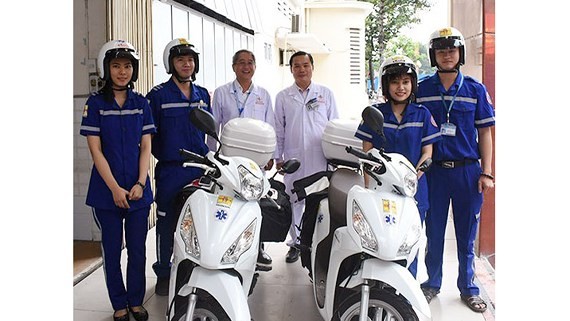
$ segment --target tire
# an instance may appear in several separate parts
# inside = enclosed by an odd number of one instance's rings
[[[231,321],[227,314],[216,300],[212,296],[208,295],[205,297],[199,297],[195,307],[193,316],[191,321]],[[185,320],[186,314],[185,311],[177,320]]]
[[[411,305],[402,297],[390,292],[382,291],[371,289],[369,301],[368,320],[377,321],[375,320],[390,321],[417,321],[419,320]],[[355,292],[338,305],[339,307],[333,317],[333,321],[358,321],[359,317],[361,292]],[[380,318],[376,318],[375,313],[381,312]]]

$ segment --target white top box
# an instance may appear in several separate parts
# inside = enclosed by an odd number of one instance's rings
[[[325,157],[329,160],[338,160],[344,162],[352,163],[356,165],[358,164],[358,157],[348,153],[345,148],[351,146],[359,150],[362,150],[362,141],[354,136],[360,123],[358,120],[335,119],[328,122],[323,133],[322,140],[322,146]]]
[[[272,126],[263,121],[250,118],[233,118],[224,125],[221,135],[221,154],[227,156],[239,156],[251,159],[261,167],[265,166],[273,156],[276,144],[276,135]]]

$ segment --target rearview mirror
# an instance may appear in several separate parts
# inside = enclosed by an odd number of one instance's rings
[[[288,160],[282,165],[281,171],[284,173],[289,174],[296,172],[294,171],[297,171],[300,166],[300,161],[297,159],[293,158]]]
[[[379,109],[371,106],[367,106],[362,113],[362,118],[365,125],[366,125],[379,135],[383,136],[383,127],[384,119],[383,115]]]
[[[215,140],[219,141],[218,136],[216,132],[216,123],[214,118],[212,114],[207,111],[200,108],[193,108],[190,113],[190,119],[191,123],[199,129],[215,139]]]

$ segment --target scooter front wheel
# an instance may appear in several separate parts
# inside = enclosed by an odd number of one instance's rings
[[[419,320],[413,309],[404,298],[391,292],[381,291],[373,289],[370,293],[370,297],[368,307],[368,320],[375,321],[379,320],[384,321],[417,321]],[[361,296],[360,292],[355,292],[338,305],[339,307],[332,320],[337,321],[358,321],[360,314],[360,300]]]
[[[204,298],[199,298],[197,303],[192,317],[190,320],[195,321],[231,321],[227,314],[223,309],[213,297],[209,296],[206,301]],[[183,314],[178,320],[182,321],[186,320],[186,314]]]

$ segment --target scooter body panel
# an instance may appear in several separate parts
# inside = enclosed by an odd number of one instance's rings
[[[344,280],[341,284],[347,284],[348,289],[360,286],[366,280],[377,280],[390,285],[405,297],[410,303],[419,316],[421,320],[431,320],[431,311],[419,284],[407,269],[396,263],[383,261],[376,259],[370,259],[363,261],[362,266],[356,275],[351,276],[350,279]]]
[[[175,258],[186,258],[207,269],[234,269],[243,277],[243,294],[247,297],[255,269],[257,259],[259,242],[259,234],[261,226],[261,211],[257,202],[247,202],[234,197],[208,193],[202,190],[197,190],[187,200],[183,208],[183,213],[189,205],[192,215],[200,246],[200,259],[186,253],[184,242],[177,228],[175,238]],[[222,264],[222,258],[228,249],[252,222],[255,222],[255,236],[250,248],[241,255],[235,264]],[[183,215],[182,213],[177,226],[182,225]]]
[[[347,211],[347,222],[352,222],[352,202],[357,203],[370,226],[372,226],[377,241],[378,247],[377,252],[363,247],[362,251],[383,260],[389,261],[402,260],[406,260],[408,267],[414,259],[420,244],[417,242],[407,254],[397,253],[408,236],[408,233],[417,233],[418,238],[421,234],[421,222],[418,210],[415,201],[412,197],[408,197],[391,192],[387,192],[379,190],[375,191],[356,186],[348,192]],[[360,237],[353,228],[349,228],[348,232],[354,239],[355,243],[360,244]]]
[[[358,271],[357,276],[353,276],[347,286],[350,288],[360,286],[365,279],[382,281],[397,289],[406,297],[410,296],[410,301],[415,309],[430,320],[430,311],[418,283],[407,269],[391,261],[406,260],[406,268],[412,262],[419,248],[419,242],[413,246],[408,254],[396,254],[414,224],[421,232],[419,215],[416,204],[412,198],[379,190],[370,190],[355,185],[349,190],[346,204],[347,226],[339,227],[334,232],[330,231],[330,217],[327,199],[322,200],[319,207],[313,240],[313,249],[311,253],[311,263],[314,279],[314,294],[319,312],[326,321],[333,317],[337,278],[340,268],[344,260],[350,256],[361,253],[366,253],[374,258],[365,261],[378,262],[382,264],[366,264],[373,267],[378,266],[383,268],[373,273],[368,267],[363,275],[363,267]],[[378,250],[373,251],[362,246],[360,237],[352,225],[353,202],[357,203],[369,224],[373,228],[375,236],[378,242]],[[324,242],[330,233],[334,233],[328,261],[328,267],[326,278],[321,277],[316,268],[317,255],[324,255],[317,252],[318,245]],[[340,283],[345,286],[347,279]],[[389,273],[385,276],[380,274],[385,272]]]
[[[178,294],[184,296],[189,294],[196,288],[203,289],[213,296],[220,304],[231,320],[240,321],[250,321],[251,317],[247,301],[247,296],[242,296],[242,285],[237,277],[224,272],[223,270],[211,270],[198,266],[193,269],[188,283],[179,290]]]

